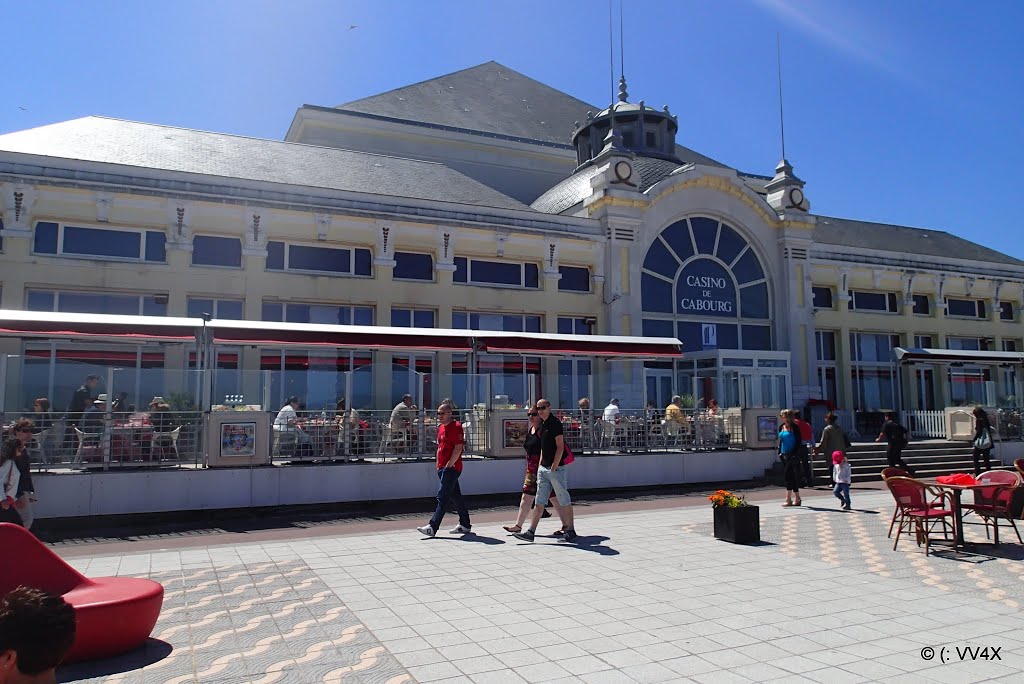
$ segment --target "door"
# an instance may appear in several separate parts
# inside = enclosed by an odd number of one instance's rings
[[[653,402],[654,406],[660,409],[665,407],[669,404],[674,393],[673,391],[672,372],[670,369],[645,369],[645,406],[649,403]]]

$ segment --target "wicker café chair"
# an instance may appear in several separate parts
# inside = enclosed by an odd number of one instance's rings
[[[1024,477],[1024,458],[1014,460],[1013,464],[1017,471]]]
[[[974,503],[961,504],[964,514],[973,513],[983,519],[987,539],[989,535],[989,522],[993,527],[992,537],[995,544],[999,544],[998,521],[1002,519],[1009,521],[1017,536],[1020,543],[1024,543],[1011,513],[1011,502],[1021,483],[1021,476],[1011,471],[988,471],[978,476],[978,483],[986,486],[974,490]]]
[[[952,519],[954,511],[944,508],[933,508],[928,497],[936,494],[923,483],[912,478],[902,477],[892,477],[885,481],[896,502],[898,515],[898,527],[893,549],[896,550],[901,534],[911,528],[914,529],[918,545],[924,540],[926,557],[929,553],[931,534],[937,524],[941,526],[944,537],[948,540],[953,532]]]
[[[906,471],[902,469],[893,467],[886,467],[881,472],[881,476],[884,481],[894,477],[902,477],[911,478],[910,474]],[[929,503],[931,508],[942,508],[952,504],[946,500],[950,496],[948,492],[942,491],[938,493],[938,498]],[[888,538],[892,538],[892,532],[899,515],[899,507],[897,506],[894,510],[887,536]]]

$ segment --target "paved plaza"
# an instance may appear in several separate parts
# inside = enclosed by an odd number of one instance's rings
[[[842,513],[832,495],[807,495],[803,509],[781,509],[779,497],[760,501],[763,544],[739,547],[712,538],[710,505],[650,504],[637,511],[578,512],[579,544],[567,544],[542,535],[533,544],[517,541],[499,527],[508,510],[478,515],[472,536],[449,536],[444,526],[436,539],[423,539],[412,530],[421,517],[400,521],[404,529],[352,532],[351,525],[326,526],[307,536],[227,545],[208,535],[172,550],[88,556],[88,547],[57,547],[85,574],[147,576],[164,583],[167,593],[162,616],[146,648],[118,659],[63,667],[58,676],[62,682],[185,683],[474,682],[809,682],[1019,682],[1024,668],[1024,562],[1024,552],[1009,529],[992,555],[925,555],[909,538],[894,552],[886,534],[893,506],[888,492],[854,490],[854,512]],[[539,532],[551,533],[558,524],[545,519]]]

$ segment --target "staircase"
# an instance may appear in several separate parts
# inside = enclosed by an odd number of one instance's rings
[[[959,472],[973,473],[972,447],[968,442],[951,442],[936,440],[932,441],[912,442],[902,450],[902,459],[914,472],[917,477],[928,478]],[[885,443],[855,443],[847,453],[847,457],[851,465],[853,482],[876,482],[880,480],[880,471],[888,465]],[[825,463],[819,455],[813,462],[813,472],[816,483],[827,482],[830,477]],[[993,469],[1002,469],[1006,467],[999,459],[999,448],[992,453],[991,465]]]

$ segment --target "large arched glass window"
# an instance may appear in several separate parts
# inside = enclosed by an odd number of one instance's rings
[[[641,289],[644,335],[676,335],[684,344],[684,350],[693,351],[716,348],[759,350],[773,350],[770,320],[771,306],[768,281],[760,260],[747,239],[736,229],[716,219],[699,216],[681,220],[667,227],[652,243],[642,264]]]

